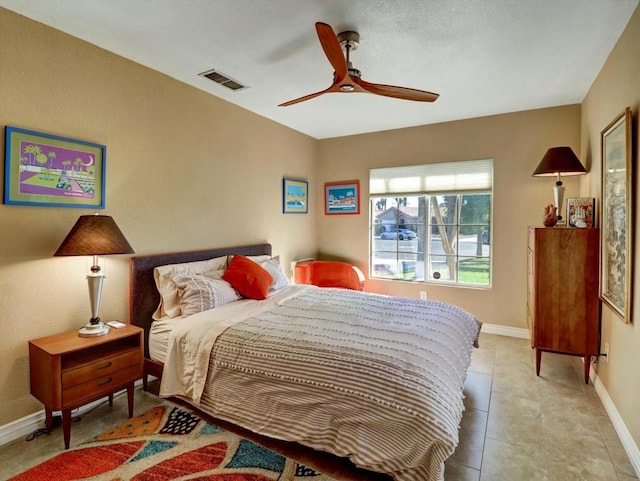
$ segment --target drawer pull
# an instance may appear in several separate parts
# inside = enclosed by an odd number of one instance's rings
[[[97,369],[99,370],[107,368],[111,366],[112,364],[112,362],[111,361],[107,361],[103,363],[99,365],[98,365]]]
[[[99,381],[98,380],[97,386],[102,386],[107,384],[111,382],[112,380],[112,378],[105,378],[107,379],[103,379]]]

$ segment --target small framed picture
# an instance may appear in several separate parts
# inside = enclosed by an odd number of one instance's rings
[[[299,180],[284,178],[283,181],[283,213],[288,214],[294,213],[303,214],[308,213],[308,182],[304,180]]]
[[[567,199],[567,226],[577,228],[593,228],[594,226],[595,198],[586,197],[573,197]]]
[[[325,215],[346,214],[360,214],[359,185],[359,181],[350,181],[348,182],[335,182],[325,183]]]

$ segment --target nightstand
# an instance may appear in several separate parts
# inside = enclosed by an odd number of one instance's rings
[[[113,329],[106,335],[91,338],[79,337],[77,331],[45,337],[29,341],[30,381],[30,393],[45,405],[46,429],[51,429],[53,422],[52,411],[61,411],[65,449],[69,448],[71,420],[71,410],[108,395],[110,404],[112,404],[113,394],[127,388],[129,417],[133,417],[134,391],[134,383],[143,375],[143,330],[137,326],[127,325],[120,329]]]

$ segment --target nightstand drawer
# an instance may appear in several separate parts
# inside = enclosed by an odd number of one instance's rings
[[[110,374],[129,366],[139,367],[140,363],[140,349],[133,349],[121,354],[98,360],[77,368],[63,371],[62,374],[62,388],[67,389],[80,384],[86,383],[99,378],[102,379]]]
[[[62,395],[63,405],[69,406],[100,397],[102,395],[106,395],[114,392],[114,389],[141,378],[142,374],[141,367],[137,364],[111,373],[98,378],[94,377],[91,381],[68,388],[63,390]]]

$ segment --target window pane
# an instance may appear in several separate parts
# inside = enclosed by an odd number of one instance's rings
[[[489,243],[488,230],[486,227],[474,226],[461,226],[458,238],[458,245],[457,254],[463,256],[490,257],[490,247]],[[462,233],[464,229],[467,233]]]
[[[457,213],[458,196],[454,195],[449,195],[445,196],[429,196],[430,212],[430,242],[429,246],[431,254],[436,254],[455,255],[457,251],[458,236]]]
[[[460,210],[460,225],[490,225],[491,202],[491,198],[490,194],[466,194],[461,196],[462,198]]]
[[[443,224],[447,224],[449,225],[458,223],[457,211],[458,207],[458,195],[448,195],[442,196],[430,196],[431,222],[438,225]]]
[[[396,279],[398,270],[397,261],[397,252],[381,252],[377,251],[372,253],[371,271],[371,275],[376,277]]]
[[[456,255],[458,247],[457,234],[457,226],[433,226],[431,230],[435,233],[430,234],[429,245],[429,253],[433,255]]]
[[[455,274],[457,269],[456,256],[447,256],[429,255],[429,280],[440,281],[455,281]]]
[[[402,280],[456,283],[483,286],[490,286],[491,193],[470,193],[464,194],[420,195],[401,197],[371,197],[371,250],[370,273],[372,277]]]
[[[488,258],[468,257],[459,257],[459,281],[468,284],[489,285],[490,266]]]
[[[468,256],[488,257],[490,254],[490,234],[489,230],[491,209],[491,194],[464,194],[461,198],[459,240],[460,244],[459,249],[459,255]],[[467,282],[460,275],[460,282]]]
[[[414,254],[413,256],[407,255],[402,255],[399,264],[399,268],[398,277],[405,280],[422,280],[424,275],[424,271],[423,266],[418,266],[417,258]]]
[[[426,206],[423,196],[411,196],[409,197],[384,197],[372,198],[371,203],[372,219],[373,223],[372,228],[371,250],[372,254],[371,275],[378,277],[413,280],[424,278],[424,265],[417,267],[417,263],[424,263],[424,241]]]

